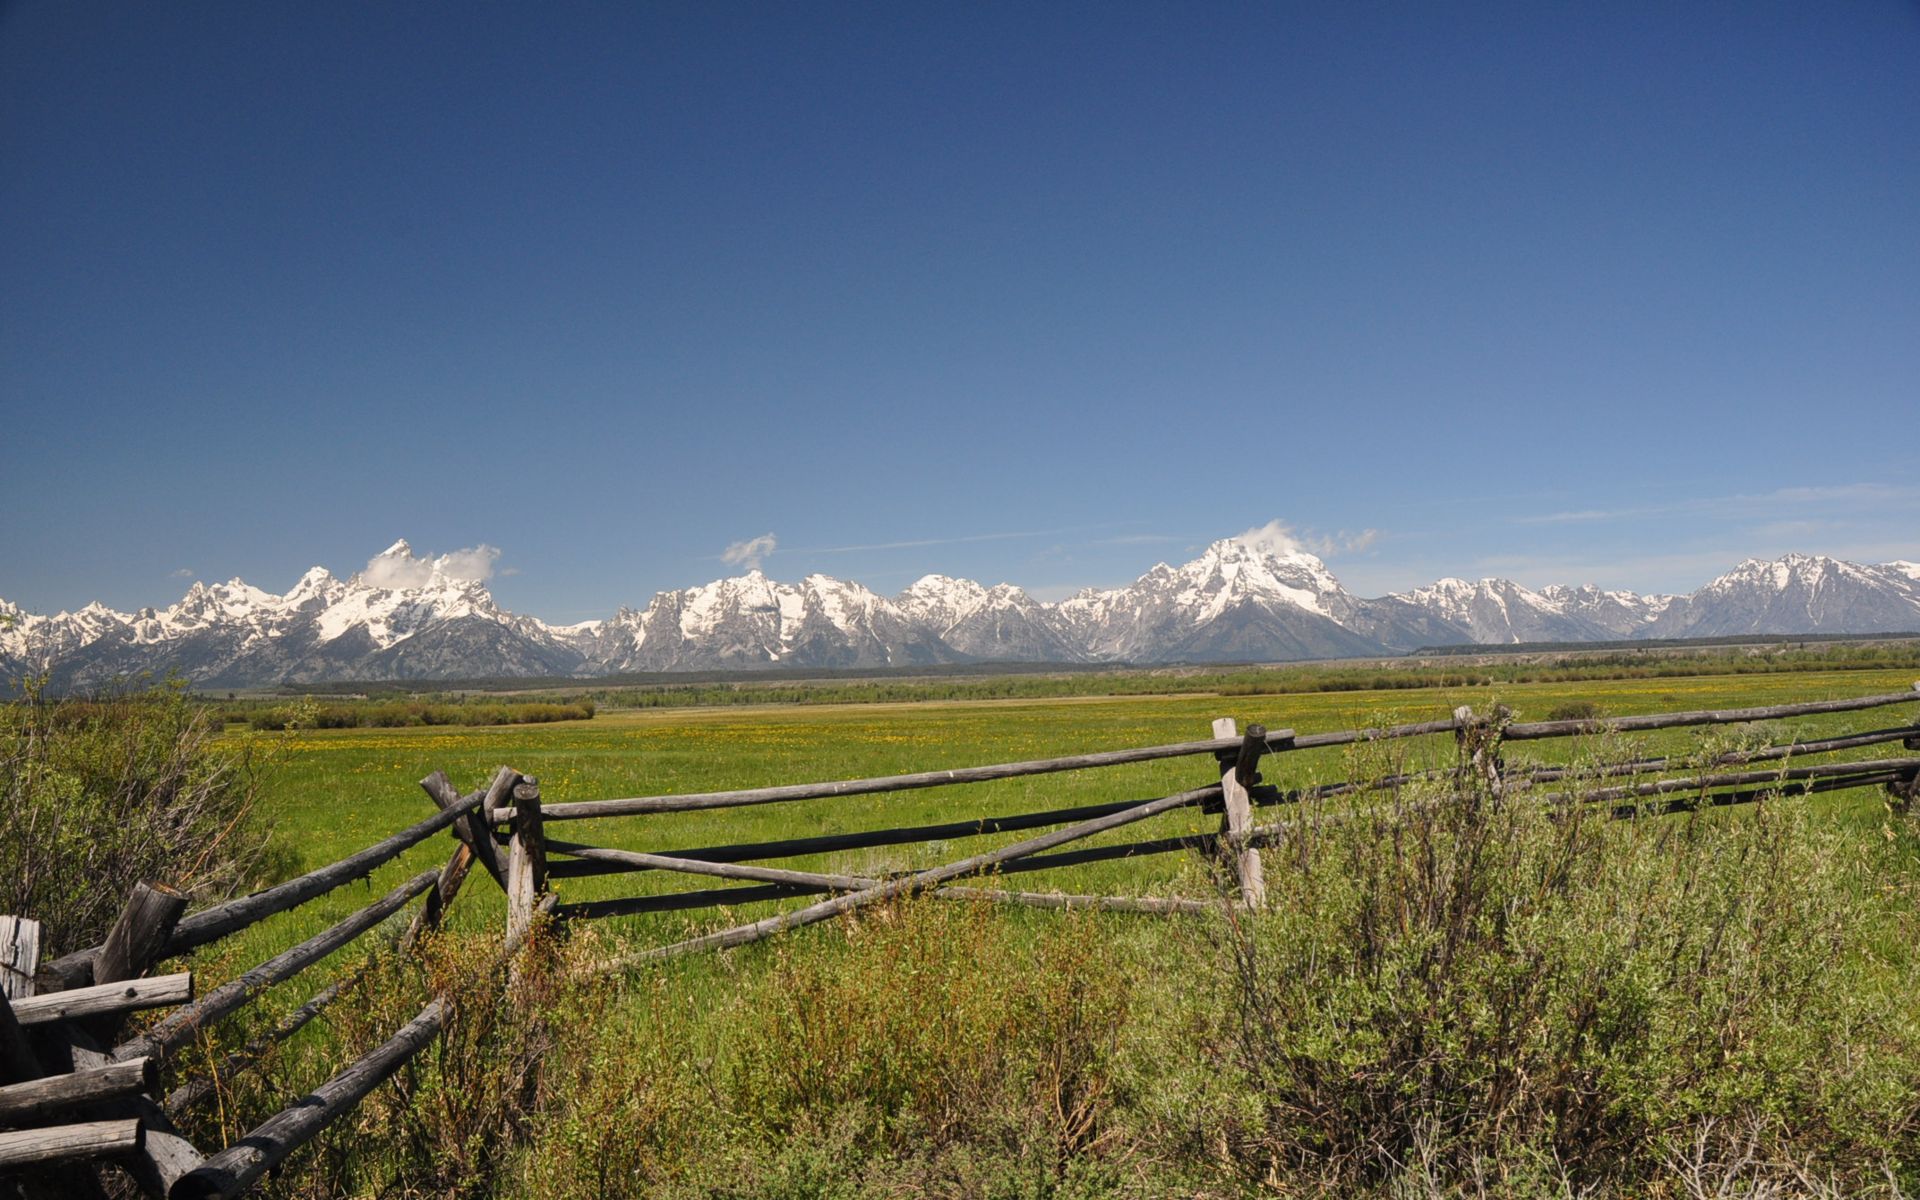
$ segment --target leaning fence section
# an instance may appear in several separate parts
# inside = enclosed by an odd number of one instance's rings
[[[179,1055],[200,1033],[329,956],[380,929],[403,950],[437,925],[476,866],[506,895],[506,923],[496,964],[507,988],[514,986],[519,951],[546,915],[560,921],[808,899],[754,920],[636,951],[603,965],[622,970],[685,953],[743,945],[914,892],[949,901],[1172,915],[1200,914],[1222,907],[1222,898],[1099,895],[969,885],[974,876],[1027,874],[1161,854],[1198,854],[1220,867],[1232,885],[1224,903],[1256,909],[1265,902],[1261,848],[1285,839],[1294,822],[1257,815],[1462,774],[1516,802],[1599,804],[1621,819],[1758,800],[1764,796],[1882,786],[1902,806],[1920,790],[1920,755],[1806,763],[1809,758],[1893,743],[1920,752],[1920,723],[1741,747],[1701,760],[1649,755],[1589,768],[1508,765],[1502,748],[1512,742],[1805,718],[1920,702],[1918,685],[1905,693],[1764,707],[1526,723],[1461,708],[1446,720],[1303,735],[1219,718],[1205,740],[940,771],[717,792],[543,803],[538,780],[502,766],[485,785],[463,795],[441,771],[420,782],[436,811],[420,822],[340,860],[242,898],[186,914],[187,898],[156,884],[137,887],[104,942],[42,962],[37,922],[0,916],[0,1173],[19,1172],[28,1195],[102,1194],[85,1173],[33,1174],[34,1170],[103,1161],[119,1164],[148,1197],[232,1197],[244,1193],[437,1038],[451,1017],[447,998],[436,996],[383,1042],[228,1146],[204,1155],[173,1122],[217,1091],[218,1082],[250,1068],[353,988],[368,966],[337,978],[280,1022],[204,1071],[180,1077]],[[554,822],[680,813],[890,793],[1184,758],[1213,760],[1188,788],[1171,794],[899,827],[846,830],[783,839],[645,851],[593,845],[548,834]],[[158,965],[293,909],[371,872],[442,832],[454,839],[444,866],[417,873],[337,923],[202,992],[190,973],[149,974]],[[1305,749],[1445,736],[1454,741],[1452,766],[1287,790],[1262,780],[1262,761]],[[783,859],[1016,833],[1026,837],[920,870],[851,872],[769,865]],[[561,903],[554,889],[566,880],[660,871],[699,884],[681,891]],[[1216,832],[1087,844],[1099,835],[1191,808],[1220,816]],[[134,1031],[127,1018],[142,1010],[165,1014]],[[402,930],[391,919],[413,909]]]

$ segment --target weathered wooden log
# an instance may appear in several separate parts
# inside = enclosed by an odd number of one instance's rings
[[[595,918],[729,906],[807,894],[808,890],[794,885],[768,884],[761,886],[679,892],[560,905],[555,914],[562,918]],[[1022,858],[997,865],[995,874],[1009,875],[1178,852],[1211,853],[1216,843],[1211,835],[1189,835],[1082,848]]]
[[[179,1115],[213,1093],[216,1082],[230,1079],[263,1060],[268,1051],[291,1036],[320,1014],[365,974],[367,966],[327,985],[268,1032],[225,1056],[218,1066],[179,1085],[162,1100],[162,1108],[170,1115]]]
[[[238,1141],[210,1157],[174,1185],[170,1194],[176,1198],[236,1197],[355,1105],[434,1039],[444,1026],[448,1010],[447,1001],[435,998],[393,1036],[285,1110],[266,1120]]]
[[[1242,833],[1251,826],[1251,805],[1247,788],[1254,780],[1254,768],[1265,746],[1265,731],[1262,726],[1252,725],[1243,739],[1235,760],[1221,775],[1221,786],[1224,802],[1221,827],[1223,833]],[[1263,866],[1257,849],[1242,845],[1235,851],[1232,863],[1242,902],[1249,908],[1264,908],[1266,897]],[[1218,739],[1229,739],[1238,735],[1235,720],[1229,716],[1213,720],[1212,731]]]
[[[398,1070],[440,1033],[449,1013],[447,1001],[437,996],[386,1042],[366,1054],[288,1108],[261,1123],[240,1140],[204,1160],[198,1167],[173,1185],[168,1195],[178,1200],[236,1196],[351,1109],[375,1087]],[[501,946],[500,960],[510,959],[535,923]],[[543,897],[538,912],[551,911],[552,896]]]
[[[340,861],[249,896],[187,916],[180,923],[168,948],[173,955],[201,945],[275,914],[283,912],[371,872],[432,835],[446,829],[460,817],[478,806],[479,796],[460,800],[449,808]]]
[[[1888,807],[1892,812],[1903,815],[1910,811],[1916,799],[1920,799],[1920,770],[1899,772],[1885,784]]]
[[[655,948],[623,961],[634,964],[687,952],[736,946],[827,919],[897,896],[925,889],[990,867],[1156,816],[1219,794],[1218,784],[1148,802],[1116,814],[1084,822],[945,865],[748,924]]]
[[[1869,772],[1863,773],[1794,780],[1728,791],[1706,791],[1670,797],[1655,804],[1636,803],[1616,805],[1607,812],[1611,819],[1624,820],[1663,816],[1709,808],[1735,806],[1789,796],[1803,796],[1864,787],[1881,786],[1898,776],[1893,772]]]
[[[1656,805],[1617,805],[1608,811],[1615,820],[1672,814],[1702,808],[1744,804],[1784,795],[1805,795],[1880,785],[1899,776],[1897,770],[1877,769],[1854,771],[1849,768],[1873,765],[1863,764],[1833,764],[1821,775],[1782,780],[1777,772],[1754,773],[1766,780],[1764,786],[1744,788],[1736,791],[1714,792],[1711,787],[1692,789],[1688,794],[1671,797]],[[1333,825],[1392,810],[1377,806],[1257,825],[1244,836],[1246,843],[1264,846],[1276,844],[1304,825]],[[1406,811],[1431,811],[1454,801],[1448,797],[1414,803]],[[1203,835],[1186,840],[1196,848],[1204,850],[1218,835]],[[1557,799],[1549,795],[1531,801],[1546,804]]]
[[[1059,758],[861,779],[704,793],[583,801],[546,805],[543,816],[548,820],[569,820],[663,812],[678,812],[920,789],[1215,753],[1238,745],[1238,739],[1211,740],[1070,756]],[[1292,730],[1278,730],[1269,735],[1269,745],[1282,746],[1292,740]]]
[[[148,1058],[140,1058],[96,1068],[50,1076],[0,1087],[0,1125],[21,1125],[41,1122],[48,1116],[83,1106],[151,1090],[157,1077],[157,1062]]]
[[[169,1119],[147,1095],[136,1093],[101,1101],[83,1114],[93,1120],[137,1120],[144,1130],[141,1143],[121,1164],[147,1196],[165,1196],[172,1182],[197,1166],[204,1156],[173,1127]],[[39,1048],[42,1070],[35,1074],[65,1074],[104,1069],[114,1065],[87,1031],[87,1021],[54,1023],[41,1035]],[[63,1192],[87,1200],[105,1200],[106,1194],[96,1179],[88,1175],[62,1180]]]
[[[1696,768],[1706,765],[1731,765],[1805,757],[1903,740],[1911,734],[1920,733],[1920,727],[1906,726],[1849,735],[1723,752],[1702,763],[1672,756],[1662,756],[1588,766],[1544,765],[1527,768],[1517,776],[1517,782],[1532,784],[1555,782],[1568,777],[1599,778],[1652,773],[1684,767]],[[1406,777],[1410,779],[1431,777],[1419,775]]]
[[[485,818],[484,808],[486,791],[472,793],[477,805],[452,826],[455,837],[468,847],[482,867],[504,891],[506,887],[505,862]],[[442,771],[437,770],[420,781],[420,785],[443,812],[460,804],[463,799]]]
[[[138,1119],[91,1122],[4,1133],[0,1133],[0,1168],[15,1169],[58,1163],[88,1161],[138,1152],[143,1142],[143,1129]]]
[[[94,983],[109,983],[141,976],[160,959],[187,905],[187,896],[169,887],[143,882],[136,886],[95,958],[93,977]]]
[[[476,809],[483,798],[478,794],[462,798],[438,814],[343,859],[255,893],[196,912],[180,920],[163,954],[172,957],[216,940],[266,918],[291,909],[348,882],[366,875]],[[82,963],[88,974],[100,947],[93,947],[66,955],[42,971],[67,979]]]
[[[548,886],[541,803],[536,779],[518,776],[518,782],[511,787],[513,803],[508,864],[508,897],[507,930],[510,938],[523,931],[532,922],[534,907]]]
[[[210,991],[198,1001],[174,1013],[113,1050],[116,1061],[147,1055],[164,1060],[195,1036],[199,1030],[234,1011],[259,992],[293,976],[360,936],[437,882],[438,872],[429,868],[399,885],[386,895],[338,923]]]
[[[1036,855],[1003,864],[996,868],[996,874],[1007,875],[1045,871],[1097,862],[1118,861],[1178,852],[1194,852],[1213,853],[1214,842],[1204,840],[1218,835],[1177,835],[1161,838],[1091,847],[1082,847],[1044,855]]]
[[[1681,791],[1692,791],[1752,784],[1785,783],[1790,781],[1869,772],[1894,773],[1920,767],[1920,758],[1902,758],[1833,763],[1807,767],[1785,767],[1762,771],[1709,773],[1578,792],[1555,792],[1538,796],[1539,802],[1547,804],[1574,802],[1597,803],[1637,796],[1652,796]]]
[[[0,1083],[20,1082],[37,1078],[44,1072],[42,1065],[32,1049],[13,1010],[9,997],[11,989],[0,988]],[[9,981],[23,990],[23,997],[33,995],[38,968],[38,936],[36,928],[32,946],[8,952],[14,971]]]
[[[38,1077],[42,1072],[42,1067],[30,1046],[13,1011],[11,1002],[0,993],[0,1084],[25,1081]]]
[[[13,1011],[20,1025],[29,1026],[180,1004],[190,1000],[193,994],[191,973],[178,974],[115,982],[30,997],[13,1003]]]
[[[1133,799],[1039,812],[991,817],[926,825],[666,851],[670,857],[718,862],[736,862],[780,858],[917,843],[1062,825],[1125,811],[1145,801]],[[550,862],[549,878],[566,878],[608,874],[649,868],[605,862]],[[549,840],[550,850],[559,844]]]
[[[554,914],[563,919],[589,919],[732,906],[811,894],[818,889],[791,883],[769,883],[762,886],[709,889],[571,903],[557,906]],[[995,874],[1006,875],[1052,870],[1058,868],[1179,852],[1212,853],[1217,844],[1212,835],[1186,835],[1090,847],[1019,858],[996,865]],[[620,866],[618,859],[634,852],[601,850],[613,860],[603,863],[609,871],[665,868]]]
[[[589,846],[565,841],[550,841],[547,846],[551,851],[585,860],[616,865],[633,870],[658,870],[736,880],[834,887],[846,885],[845,890],[855,890],[872,882],[851,883],[856,877],[851,876],[714,862],[666,855]]]
[[[1216,910],[1217,906],[1184,898],[1103,896],[1056,893],[1041,893],[970,887],[945,887],[932,894],[949,899],[1001,903],[1046,909],[1124,912],[1164,915],[1202,915]]]
[[[1457,719],[1446,719],[1389,726],[1298,735],[1282,743],[1276,735],[1269,735],[1269,750],[1274,751],[1320,748],[1360,743],[1401,739],[1454,732],[1460,727]]]
[[[439,928],[446,909],[457,894],[475,859],[470,847],[463,842],[456,845],[455,850],[441,870],[435,885],[427,894],[427,899],[413,919],[404,935],[399,939],[398,946],[403,952],[412,948],[423,934]]]
[[[490,782],[480,809],[483,821],[491,828],[506,824],[511,820],[511,791],[519,779],[519,774],[512,767],[501,765]]]
[[[834,891],[849,892],[877,886],[885,881],[874,877],[712,863],[644,853],[583,846],[571,843],[549,843],[549,848],[559,852],[620,861],[627,860],[650,869],[788,885],[795,894]],[[1047,908],[1099,908],[1111,911],[1158,912],[1205,912],[1206,906],[1191,901],[1004,891],[999,889],[941,886],[928,893],[940,899],[975,901],[985,900]]]
[[[0,995],[8,999],[21,999],[35,994],[41,947],[41,921],[14,915],[0,915]]]
[[[727,907],[846,890],[815,885],[772,884],[768,885],[668,893],[657,896],[617,898],[557,905],[553,914],[560,920],[588,920],[669,911]],[[1212,910],[1203,902],[1177,898],[1099,896],[1067,893],[1040,893],[1000,889],[947,886],[928,892],[935,898],[958,902],[994,902],[1047,909],[1098,909],[1107,911],[1164,914],[1198,914]],[[1193,849],[1185,843],[1167,849]]]
[[[1504,729],[1503,740],[1514,741],[1585,735],[1608,732],[1636,732],[1711,724],[1728,724],[1861,710],[1895,704],[1920,701],[1920,683],[1915,688],[1905,692],[1854,698],[1737,709],[1703,710],[1618,717],[1547,721],[1511,724]]]
[[[560,921],[588,920],[651,913],[725,907],[817,894],[819,889],[797,885],[767,884],[730,888],[700,889],[647,896],[623,897],[556,904],[553,915]]]
[[[1920,731],[1920,726],[1903,726],[1848,735],[1724,752],[1707,761],[1714,766],[1797,758],[1904,740]],[[1252,788],[1249,798],[1255,807],[1316,801],[1355,793],[1395,789],[1416,783],[1437,781],[1453,775],[1453,768],[1391,774],[1370,779],[1338,782],[1284,792],[1267,788]],[[1506,781],[1508,787],[1526,787],[1570,778],[1597,778],[1638,775],[1673,769],[1682,764],[1693,768],[1701,765],[1682,758],[1662,756],[1591,766],[1540,765],[1516,770]]]

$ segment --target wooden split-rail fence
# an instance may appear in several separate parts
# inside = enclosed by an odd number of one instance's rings
[[[958,882],[1160,854],[1197,851],[1225,870],[1232,904],[1256,909],[1265,902],[1260,848],[1285,839],[1290,821],[1257,822],[1255,810],[1400,787],[1453,773],[1528,802],[1600,804],[1620,819],[1755,801],[1770,795],[1884,786],[1894,806],[1910,805],[1920,787],[1920,755],[1806,763],[1809,758],[1893,743],[1920,752],[1920,723],[1732,749],[1701,763],[1652,755],[1588,768],[1506,765],[1501,748],[1509,742],[1792,719],[1920,702],[1919,682],[1910,692],[1767,707],[1522,723],[1461,708],[1448,720],[1310,735],[1216,720],[1209,740],[906,775],[728,791],[542,804],[538,780],[502,766],[485,786],[462,795],[440,771],[422,780],[435,815],[342,859],[259,892],[186,914],[187,898],[156,883],[137,887],[103,943],[42,962],[36,921],[0,916],[0,1175],[14,1174],[28,1194],[104,1195],[94,1174],[47,1168],[100,1162],[119,1166],[148,1197],[237,1197],[356,1105],[438,1036],[451,1015],[448,999],[436,996],[388,1039],[227,1147],[203,1154],[173,1122],[325,1011],[354,981],[352,973],[328,985],[265,1034],[226,1055],[211,1071],[182,1078],[170,1064],[205,1031],[270,989],[378,928],[403,949],[437,926],[476,864],[507,896],[506,927],[499,954],[512,988],[518,953],[547,917],[560,921],[818,897],[813,903],[687,939],[637,951],[601,965],[613,971],[692,951],[738,946],[913,892],[953,900],[1165,914],[1207,913],[1222,900],[1023,891]],[[1185,757],[1216,759],[1204,785],[1165,796],[922,825],[653,852],[590,846],[549,835],[554,822],[801,802],[1104,768]],[[444,866],[420,872],[336,924],[203,993],[188,971],[154,975],[151,970],[363,877],[442,831],[455,840]],[[1457,741],[1452,767],[1289,790],[1261,782],[1262,758],[1304,750],[1438,735]],[[781,859],[1035,830],[1047,831],[928,869],[864,876],[759,865]],[[552,889],[561,880],[651,871],[718,880],[728,885],[562,904]],[[1219,832],[1087,845],[1088,839],[1180,809],[1195,808],[1220,814]],[[129,1029],[132,1013],[165,1009],[159,1020]]]

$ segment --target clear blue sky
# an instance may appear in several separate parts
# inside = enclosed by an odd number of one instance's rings
[[[727,545],[772,532],[776,578],[822,570],[891,592],[931,569],[1059,592],[1121,581],[1216,537],[1280,518],[1366,595],[1450,574],[1684,590],[1742,556],[1798,549],[1875,560],[1920,554],[1920,8],[1911,3],[1051,5],[39,3],[0,6],[0,590],[29,609],[170,603],[190,576],[286,589],[308,565],[353,571],[399,535],[428,551],[498,546],[502,603],[553,620],[579,620],[729,572]]]

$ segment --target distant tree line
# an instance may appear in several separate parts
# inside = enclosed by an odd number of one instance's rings
[[[377,701],[339,701],[322,704],[310,700],[294,703],[227,709],[223,714],[228,723],[242,723],[256,730],[375,728],[434,726],[483,726],[545,723],[592,719],[598,709],[595,700],[583,698],[567,702],[534,702],[490,701],[481,702]]]

